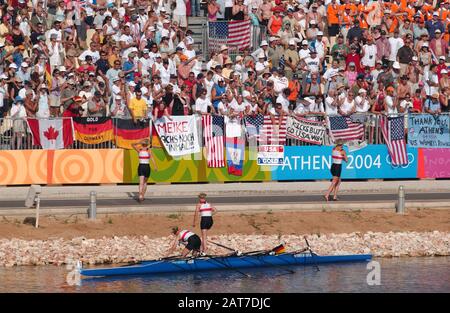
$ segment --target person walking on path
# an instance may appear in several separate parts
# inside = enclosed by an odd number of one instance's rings
[[[337,193],[341,182],[341,177],[342,163],[343,159],[346,163],[348,161],[346,152],[344,151],[342,142],[338,142],[335,146],[332,151],[332,161],[331,172],[333,179],[328,191],[325,196],[326,201],[329,201],[330,194],[334,191],[333,201],[338,201]]]
[[[209,229],[213,226],[213,220],[212,216],[217,212],[216,208],[211,206],[206,199],[206,193],[201,193],[198,195],[199,199],[198,205],[197,203],[193,223],[194,228],[196,224],[196,219],[199,213],[201,218],[200,221],[201,236],[202,242],[201,249],[201,253],[206,253],[207,243],[207,233]]]
[[[154,166],[154,170],[157,171],[157,167],[151,151],[149,148],[149,140],[145,139],[139,143],[133,143],[132,146],[138,153],[139,161],[138,171],[139,181],[139,202],[144,201],[144,196],[146,192],[147,188],[147,181],[150,176],[151,172],[150,163],[150,158]]]

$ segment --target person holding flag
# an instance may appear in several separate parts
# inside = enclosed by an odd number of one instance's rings
[[[202,243],[201,246],[201,250],[200,250],[202,254],[206,253],[207,232],[213,225],[213,221],[212,216],[217,212],[216,208],[210,205],[206,200],[206,193],[201,193],[198,195],[199,201],[197,205],[196,204],[196,209],[194,214],[193,227],[195,227],[196,223],[196,218],[200,213],[201,218],[200,222],[201,234]]]

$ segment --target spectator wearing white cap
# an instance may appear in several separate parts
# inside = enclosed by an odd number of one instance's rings
[[[286,76],[288,79],[292,79],[293,75],[297,70],[298,65],[300,60],[297,50],[297,43],[295,39],[291,38],[288,43],[288,48],[285,52],[284,54],[285,66]]]
[[[269,39],[269,44],[270,44],[267,50],[267,54],[268,58],[271,62],[272,67],[278,68],[279,66],[280,59],[284,54],[285,49],[279,37],[271,36]]]
[[[224,66],[225,62],[226,62],[230,59],[231,59],[228,52],[229,52],[229,50],[228,46],[224,45],[221,45],[220,49],[220,53],[217,56],[217,61],[220,65]]]
[[[267,68],[269,68],[269,64],[268,61],[265,61],[265,56],[263,52],[262,52],[258,55],[258,59],[255,64],[255,70],[257,74],[258,75],[259,75]]]
[[[49,93],[47,85],[43,82],[38,88],[36,96],[37,100],[37,108],[36,117],[41,118],[46,118],[50,117],[49,103],[49,99],[48,97]]]
[[[116,118],[129,119],[131,118],[131,115],[128,109],[127,102],[127,98],[123,99],[121,95],[115,95],[111,105],[111,116]]]
[[[256,62],[261,54],[261,53],[264,54],[265,58],[265,60],[268,60],[268,56],[269,46],[267,41],[266,40],[262,40],[260,44],[260,47],[254,51],[251,55],[255,60]]]
[[[445,27],[441,20],[440,21],[439,13],[435,11],[433,14],[432,19],[426,21],[425,26],[427,28],[429,35],[430,39],[434,39],[435,38],[436,30],[438,30],[442,33],[445,31]]]
[[[408,76],[409,80],[412,84],[412,89],[415,90],[419,88],[419,81],[423,74],[424,74],[423,69],[420,65],[418,61],[418,57],[417,56],[413,56],[411,60],[411,62],[407,67],[405,73],[406,76]]]
[[[141,72],[143,77],[148,77],[150,74],[152,66],[154,62],[153,61],[150,57],[149,53],[150,53],[149,49],[144,49],[141,58],[139,58],[138,65],[138,71]]]
[[[329,48],[329,43],[328,38],[324,37],[324,35],[322,31],[318,31],[315,39],[312,41],[310,46],[317,51],[318,57],[323,61],[326,54]]]
[[[358,90],[358,94],[355,99],[356,109],[356,113],[366,113],[370,110],[370,106],[369,101],[367,95],[367,90],[362,88]]]
[[[48,49],[49,61],[51,68],[52,71],[56,68],[62,65],[64,50],[64,48],[60,42],[58,42],[56,34],[52,34],[50,37],[50,43],[48,43]]]
[[[440,29],[436,29],[435,32],[435,38],[433,38],[430,42],[429,46],[431,51],[433,52],[435,57],[439,59],[440,57],[444,57],[445,58],[448,54],[449,51],[448,46],[448,42],[443,38],[442,33]]]
[[[309,41],[313,41],[317,37],[317,33],[321,30],[318,27],[317,23],[314,19],[309,21],[309,27],[307,27],[305,35],[306,35],[306,39]]]
[[[26,62],[22,62],[20,67],[16,73],[16,77],[22,78],[20,79],[23,81],[29,81],[30,79],[30,73],[29,64]]]
[[[424,42],[422,45],[420,50],[418,54],[419,62],[423,68],[424,72],[428,72],[433,60],[432,59],[432,55],[429,49],[429,45],[428,42]]]

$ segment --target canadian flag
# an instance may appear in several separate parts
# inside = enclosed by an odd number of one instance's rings
[[[33,138],[33,144],[42,146],[43,149],[53,150],[58,149],[62,149],[72,144],[74,140],[72,118],[64,119],[36,119],[28,118],[27,122],[32,134]]]

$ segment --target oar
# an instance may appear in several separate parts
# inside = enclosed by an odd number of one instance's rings
[[[207,241],[209,242],[225,249],[230,250],[228,251],[232,251],[237,254],[241,253],[240,252],[240,251],[234,249],[218,243],[214,242],[210,240]]]
[[[308,249],[310,253],[315,266],[317,271],[321,271],[320,270],[314,257],[317,255],[313,252],[309,243],[306,236],[304,236],[305,241],[307,246],[307,250]]]
[[[144,262],[155,262],[151,264],[153,265],[154,264],[161,263],[165,261],[175,260],[180,259],[184,259],[186,258],[179,255],[175,255],[177,256],[171,256],[158,259],[150,260],[133,261],[129,261],[128,264],[123,265],[120,267],[124,267],[141,264]]]
[[[214,244],[218,246],[226,249],[235,253],[239,256],[245,256],[255,254],[265,254],[270,252],[274,249],[268,250],[261,250],[251,251],[243,253],[240,251],[223,245],[212,241],[208,240],[209,242]]]
[[[224,266],[229,269],[233,270],[242,275],[248,278],[252,278],[250,277],[252,276],[239,270],[229,265],[224,262],[219,260],[220,257],[213,257],[208,260],[209,262],[214,261]]]

